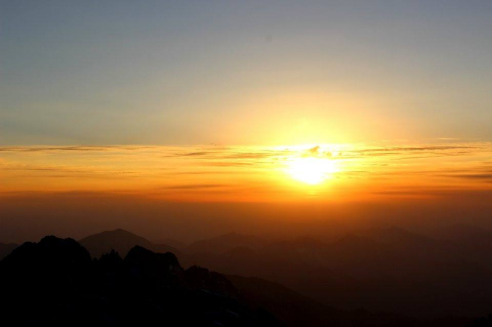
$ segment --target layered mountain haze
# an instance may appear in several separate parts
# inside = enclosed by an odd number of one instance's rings
[[[343,306],[343,301],[337,297],[338,291],[351,292],[342,285],[352,284],[352,295],[369,291],[352,279],[328,281],[329,276],[336,276],[336,272],[323,269],[317,258],[333,245],[308,238],[279,242],[268,242],[257,237],[232,233],[206,240],[199,241],[193,244],[213,244],[206,251],[217,251],[212,261],[205,251],[193,253],[194,245],[189,252],[180,252],[179,258],[170,252],[156,253],[139,245],[143,243],[152,248],[157,247],[153,243],[132,233],[119,229],[89,236],[81,240],[91,245],[93,251],[112,248],[92,261],[88,250],[72,239],[59,239],[52,236],[43,238],[39,243],[26,243],[14,250],[0,262],[0,277],[6,298],[24,302],[23,310],[32,310],[22,318],[43,325],[48,323],[82,325],[89,321],[102,326],[134,322],[144,326],[157,321],[180,324],[193,322],[204,326],[220,324],[224,326],[359,326],[465,326],[473,321],[469,318],[444,316],[422,319],[400,314],[381,313],[350,309],[341,310],[327,303],[331,301]],[[192,265],[187,269],[181,267],[180,262],[197,260],[200,256],[217,267],[230,271],[230,264],[241,274],[223,275]],[[12,306],[12,301],[3,302],[1,308],[6,309],[4,319],[14,319],[18,308]],[[25,299],[32,292],[43,294],[51,292],[42,303]],[[355,243],[364,238],[348,236],[334,244]],[[317,300],[308,297],[317,290],[331,299]],[[274,281],[278,279],[300,290],[295,291]],[[118,253],[118,248],[124,251],[130,247],[123,260]],[[266,278],[246,277],[251,274],[264,275]],[[313,278],[310,282],[302,277],[307,273]],[[115,308],[122,305],[127,309],[123,312]],[[134,300],[139,299],[145,298],[145,304]],[[83,317],[74,322],[72,317]],[[248,241],[255,249],[247,246]]]
[[[465,234],[461,237],[453,239],[451,231],[457,227],[453,226],[435,232],[433,236],[424,236],[398,228],[379,228],[350,233],[334,241],[324,241],[310,237],[281,241],[276,241],[254,236],[232,233],[195,242],[179,251],[167,245],[153,243],[144,238],[120,229],[100,233],[83,238],[80,242],[96,258],[113,250],[125,254],[136,245],[162,254],[173,250],[183,267],[203,266],[227,275],[242,276],[246,278],[258,278],[283,285],[322,305],[348,310],[362,308],[375,312],[390,312],[428,319],[450,316],[475,317],[488,313],[492,299],[492,266],[490,259],[492,244],[487,231],[469,227],[472,238]],[[481,252],[476,252],[477,246],[470,244],[472,239],[479,243]]]
[[[111,231],[107,231],[86,237],[79,241],[90,253],[92,257],[97,258],[101,257],[101,255],[108,253],[112,250],[116,250],[122,257],[126,256],[129,250],[136,246],[140,246],[155,252],[171,252],[179,256],[180,251],[171,246],[163,244],[155,244],[142,237],[121,229]]]
[[[238,247],[247,247],[253,249],[260,249],[264,247],[268,242],[268,241],[259,237],[240,234],[235,232],[213,238],[198,241],[191,244],[186,248],[187,252],[209,252],[216,253],[227,252],[234,249]]]
[[[425,317],[434,317],[454,314],[472,316],[485,313],[488,309],[492,293],[490,255],[492,248],[481,256],[474,252],[468,252],[464,244],[442,241],[413,233],[397,228],[364,231],[361,235],[348,235],[333,243],[326,243],[311,239],[299,239],[291,241],[275,242],[260,248],[250,248],[243,246],[227,252],[193,253],[186,255],[190,263],[204,265],[227,274],[241,274],[245,276],[259,277],[278,282],[329,305],[353,309],[361,307],[369,310],[398,312]]]
[[[99,260],[92,260],[87,250],[72,239],[60,239],[53,236],[44,237],[39,243],[26,243],[16,249],[0,262],[0,284],[2,288],[2,298],[0,303],[2,312],[2,321],[10,325],[69,326],[85,326],[89,324],[96,326],[155,326],[155,324],[173,325],[228,326],[276,326],[280,323],[269,312],[255,312],[237,300],[237,291],[229,281],[221,275],[196,266],[184,270],[172,253],[156,253],[139,246],[133,247],[123,259],[114,251],[103,255]]]

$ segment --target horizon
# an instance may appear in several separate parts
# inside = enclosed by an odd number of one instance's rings
[[[265,221],[259,233],[274,233],[274,225],[282,221],[287,231],[304,222],[308,226],[319,220],[334,221],[363,225],[377,224],[400,225],[419,230],[456,223],[469,223],[486,228],[492,227],[489,217],[492,207],[492,186],[490,172],[492,168],[492,142],[450,143],[389,146],[320,145],[273,147],[257,147],[207,146],[203,147],[129,146],[45,146],[1,147],[3,174],[0,189],[3,216],[0,237],[3,241],[20,241],[52,232],[79,237],[102,228],[133,228],[154,239],[159,231],[167,238],[178,232],[178,238],[189,241],[233,230],[245,229],[253,232]],[[295,227],[307,235],[316,233],[316,229]],[[38,227],[23,231],[26,225]]]

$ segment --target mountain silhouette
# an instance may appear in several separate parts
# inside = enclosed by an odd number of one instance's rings
[[[86,237],[80,240],[80,242],[90,253],[92,257],[99,258],[100,256],[113,250],[117,251],[120,255],[125,256],[131,248],[137,245],[156,252],[171,252],[179,256],[180,251],[174,247],[163,244],[155,244],[142,237],[122,229],[117,229],[112,231],[106,231]]]
[[[469,237],[466,242],[458,240],[454,242],[426,236],[399,228],[390,227],[353,232],[329,243],[310,238],[300,238],[288,241],[236,246],[211,246],[205,251],[190,252],[181,258],[185,266],[201,265],[228,275],[238,275],[246,277],[256,277],[280,284],[326,305],[348,310],[363,308],[375,312],[393,312],[430,319],[446,316],[465,316],[472,317],[488,313],[492,302],[492,262],[490,258],[491,251],[479,250],[480,246],[490,241],[484,233],[482,238],[474,244]],[[209,241],[215,245],[220,237]],[[204,240],[200,243],[206,245],[208,241]]]
[[[388,246],[399,240],[392,237],[377,237],[349,235],[333,243],[326,243],[310,238],[300,238],[289,241],[271,243],[237,234],[214,238],[207,252],[181,253],[181,259],[171,252],[159,253],[139,245],[132,246],[123,258],[114,248],[126,249],[129,243],[138,242],[153,247],[153,243],[127,231],[102,232],[86,239],[96,252],[104,248],[109,250],[96,259],[77,241],[47,236],[37,243],[25,243],[15,249],[0,262],[0,320],[10,326],[136,326],[170,325],[175,326],[302,326],[310,327],[333,326],[465,326],[472,323],[472,319],[453,316],[429,319],[413,318],[400,314],[376,313],[381,312],[410,312],[423,306],[440,305],[446,308],[455,305],[466,305],[460,297],[453,297],[453,290],[463,286],[455,285],[451,290],[437,286],[471,276],[476,278],[486,292],[486,280],[492,273],[472,265],[460,264],[455,267],[430,262],[440,250],[429,250],[429,258],[421,255],[404,257],[406,252],[412,253],[407,246]],[[427,283],[415,284],[401,269],[408,269],[423,262],[438,272],[427,271]],[[474,297],[482,302],[469,303],[468,307],[488,312],[491,303],[484,292],[480,300],[478,292]],[[353,279],[351,273],[363,270],[370,280]],[[415,236],[404,233],[403,244],[413,243]],[[373,308],[369,311],[355,309],[360,307]],[[482,325],[489,319],[476,319]],[[470,294],[457,292],[471,300]],[[444,244],[431,240],[428,244]],[[215,272],[199,266],[211,267]],[[392,235],[403,234],[398,231]]]
[[[1,243],[0,241],[0,260],[1,260],[6,256],[12,252],[18,245],[14,243],[7,243],[9,244]]]
[[[201,240],[193,243],[186,248],[186,252],[209,252],[216,253],[225,252],[230,250],[234,248],[243,246],[252,248],[254,249],[261,248],[269,243],[260,237],[242,234],[233,232],[213,238]]]
[[[289,327],[304,326],[318,327],[327,326],[355,326],[359,327],[380,326],[397,326],[401,327],[406,326],[410,327],[464,326],[471,321],[468,319],[462,319],[450,318],[439,320],[420,320],[402,315],[382,313],[373,313],[363,310],[344,311],[323,304],[290,289],[280,284],[254,277],[244,277],[232,275],[225,276],[235,285],[239,292],[240,296],[245,302],[254,304],[265,308],[279,318],[284,325]]]
[[[277,320],[265,310],[255,311],[240,302],[234,295],[237,291],[227,279],[219,274],[210,272],[205,268],[194,267],[184,270],[173,253],[156,253],[139,246],[133,247],[123,260],[115,250],[110,252],[97,259],[92,260],[88,251],[81,245],[72,239],[60,239],[53,236],[44,237],[39,243],[25,243],[13,251],[0,262],[0,289],[2,290],[0,320],[8,326],[210,326],[278,326]]]
[[[170,246],[180,251],[181,251],[187,247],[187,244],[178,240],[169,238],[164,239],[160,240],[157,242],[153,242],[158,245],[163,244],[167,246]]]

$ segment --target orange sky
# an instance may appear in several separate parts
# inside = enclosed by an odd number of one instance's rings
[[[468,190],[492,190],[492,145],[488,143],[447,143],[428,145],[402,145],[382,146],[342,145],[251,147],[190,146],[186,147],[140,146],[2,147],[0,153],[0,191],[4,195],[27,192],[100,192],[113,194],[129,194],[164,200],[197,201],[271,202],[284,201],[383,201],[387,198],[425,198],[437,196],[441,192]],[[319,181],[312,185],[302,180],[302,175],[319,166],[321,170]],[[314,167],[302,165],[305,159],[315,163]]]
[[[253,235],[263,228],[253,228],[263,217],[292,215],[291,221],[324,216],[331,211],[325,205],[344,206],[344,217],[389,216],[387,207],[404,203],[410,207],[394,208],[395,217],[410,212],[413,219],[452,214],[464,218],[490,215],[492,203],[492,82],[491,1],[334,1],[272,2],[258,1],[98,2],[93,4],[57,0],[46,2],[11,1],[0,9],[0,241],[55,232],[66,233],[98,232],[104,228],[144,228],[148,236],[157,231],[169,214],[178,220],[165,226],[190,238],[204,234],[183,216],[212,218],[200,228],[218,228],[220,217],[244,216]],[[353,209],[360,204],[381,206],[377,209]],[[233,226],[225,223],[220,228],[227,233]],[[424,214],[419,209],[436,206]],[[287,208],[291,204],[300,205],[296,210]],[[479,202],[489,206],[484,212]],[[169,211],[166,205],[180,207]]]

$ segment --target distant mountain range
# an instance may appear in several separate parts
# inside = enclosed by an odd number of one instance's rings
[[[482,316],[492,311],[492,247],[491,234],[484,230],[471,227],[459,226],[441,230],[428,237],[397,228],[373,229],[346,235],[333,243],[307,237],[279,242],[274,242],[255,236],[233,233],[195,242],[188,246],[180,243],[180,250],[166,244],[155,244],[144,238],[121,229],[99,233],[80,240],[80,244],[86,248],[92,257],[100,260],[101,256],[114,250],[126,258],[136,245],[156,253],[173,252],[183,267],[203,266],[224,274],[238,292],[236,295],[249,305],[265,308],[277,317],[278,321],[288,326],[297,326],[291,321],[307,321],[304,326],[325,326],[350,321],[363,321],[371,326],[388,325],[381,322],[386,320],[401,326],[425,325],[434,326],[464,326],[471,321],[467,317]],[[373,313],[354,311],[359,308],[363,308]],[[377,312],[393,312],[398,314],[377,314]],[[405,316],[420,317],[416,321]]]
[[[71,239],[60,239],[53,236],[44,237],[39,243],[25,243],[14,250],[0,262],[0,287],[2,294],[0,301],[0,317],[2,325],[9,326],[280,326],[280,322],[266,310],[252,309],[238,300],[238,291],[224,276],[198,267],[183,269],[175,256],[171,253],[156,253],[139,246],[132,247],[123,260],[115,251],[103,255],[100,259],[92,260],[89,253],[82,245]]]
[[[0,262],[0,286],[2,293],[0,300],[0,320],[8,326],[215,326],[272,326],[310,326],[315,327],[328,326],[416,326],[417,320],[401,316],[384,314],[372,314],[362,311],[349,312],[333,309],[299,294],[283,286],[257,278],[248,278],[237,276],[226,276],[195,266],[184,270],[173,253],[156,253],[137,245],[130,249],[124,259],[114,250],[96,259],[92,259],[90,253],[79,243],[71,239],[61,239],[48,235],[38,243],[25,243],[15,249]],[[131,233],[115,232],[135,239]]]
[[[92,257],[97,258],[104,254],[108,253],[112,250],[116,251],[123,257],[135,246],[140,246],[155,252],[171,252],[176,255],[180,255],[181,251],[171,246],[163,244],[155,244],[142,237],[122,229],[115,229],[117,230],[103,232],[83,238],[79,242],[88,250]]]
[[[492,310],[492,240],[486,232],[474,233],[474,237],[462,238],[460,234],[434,238],[414,233],[398,228],[382,228],[346,235],[337,241],[328,243],[308,238],[272,243],[259,242],[252,246],[243,245],[230,250],[230,236],[224,247],[217,244],[220,238],[213,238],[214,249],[207,251],[201,250],[187,252],[182,259],[184,265],[203,265],[226,274],[263,278],[286,286],[327,305],[350,309],[363,308],[378,312],[387,311],[429,318],[449,315],[472,316],[485,314]]]
[[[199,252],[203,252],[224,253],[228,251],[232,250],[238,247],[247,247],[253,249],[259,249],[267,245],[269,243],[267,241],[259,237],[249,235],[245,235],[237,233],[230,233],[224,235],[208,239],[198,241],[193,243],[186,248],[186,252],[190,253]]]

